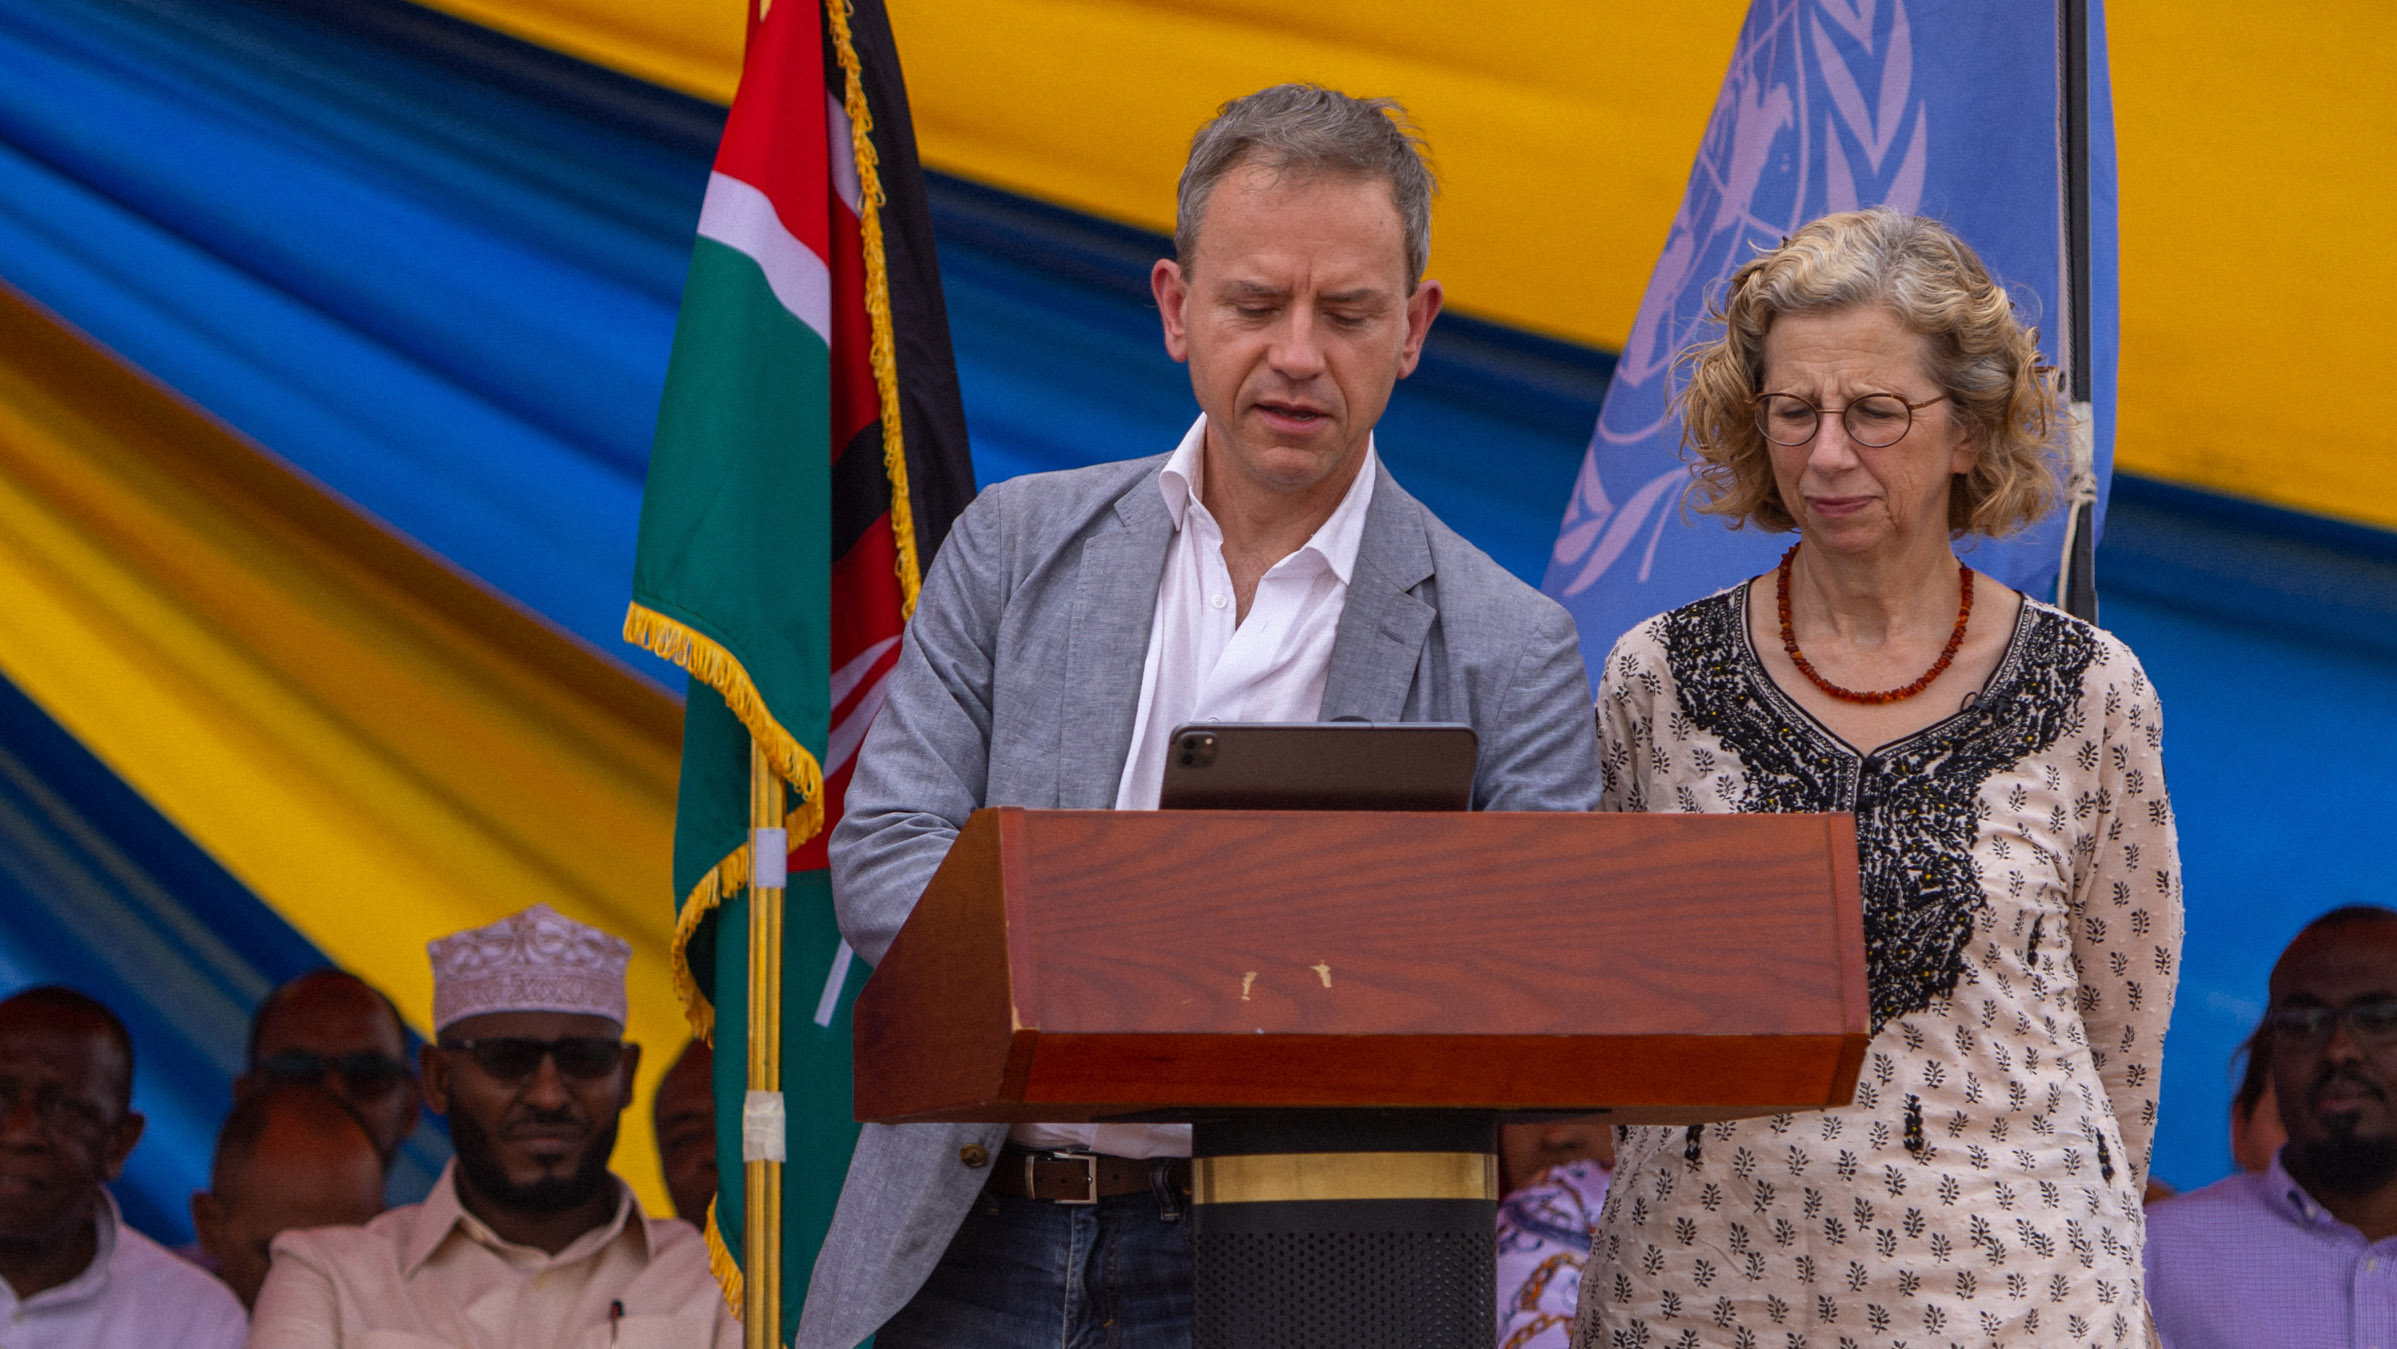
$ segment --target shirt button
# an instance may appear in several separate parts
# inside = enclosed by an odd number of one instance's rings
[[[1220,594],[1209,596],[1209,602],[1211,606],[1219,610],[1224,608],[1227,602],[1225,597]]]
[[[969,1168],[980,1169],[989,1163],[989,1154],[983,1146],[970,1144],[962,1148],[959,1153],[960,1161]]]

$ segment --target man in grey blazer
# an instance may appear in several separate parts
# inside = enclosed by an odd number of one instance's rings
[[[1418,142],[1395,105],[1305,86],[1278,86],[1230,103],[1196,137],[1180,186],[1175,259],[1157,262],[1152,279],[1170,354],[1188,364],[1202,415],[1173,454],[1009,481],[987,490],[956,522],[928,577],[882,708],[862,749],[831,850],[836,905],[847,940],[869,961],[880,960],[971,810],[991,806],[1154,808],[1170,730],[1194,720],[1465,721],[1479,734],[1476,809],[1585,811],[1596,804],[1599,777],[1589,688],[1569,616],[1438,522],[1379,466],[1371,436],[1396,381],[1413,370],[1442,294],[1425,270],[1431,185]],[[1012,1349],[1033,1345],[1187,1346],[1191,1335],[1186,1126],[866,1125],[810,1288],[797,1342],[804,1349],[848,1349],[871,1333],[881,1349]]]

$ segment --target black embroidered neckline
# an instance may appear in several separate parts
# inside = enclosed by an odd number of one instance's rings
[[[1921,730],[1866,752],[1824,727],[1767,675],[1749,637],[1745,585],[1665,614],[1659,633],[1678,692],[1678,712],[1741,759],[1744,781],[1729,803],[1740,812],[1852,811],[1856,815],[1873,1030],[1954,993],[1976,923],[1991,912],[1972,850],[1980,829],[1979,791],[1990,775],[2051,747],[2077,719],[2082,677],[2097,651],[2093,628],[2025,598],[2005,653],[1975,703]]]
[[[1974,703],[1916,731],[1868,750],[1859,748],[1829,728],[1769,675],[1755,646],[1747,609],[1751,585],[1745,582],[1726,593],[1737,601],[1735,614],[1741,654],[1747,675],[1789,720],[1803,726],[1826,742],[1826,748],[1861,761],[1900,752],[1912,741],[1937,733],[2003,695],[2011,682],[2020,676],[2022,654],[2035,606],[2028,596],[2023,597],[2001,658],[1976,695]]]

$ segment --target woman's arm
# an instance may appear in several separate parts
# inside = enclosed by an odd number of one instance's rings
[[[2107,638],[2088,671],[2084,700],[2098,752],[2094,788],[2084,792],[2076,808],[2091,813],[2090,831],[2075,864],[2076,882],[2071,900],[2070,931],[2088,1049],[2108,1095],[2127,1157],[2118,1160],[2135,1195],[2145,1185],[2155,1129],[2162,1044],[2174,999],[2183,934],[2181,876],[2175,823],[2166,790],[2161,756],[2162,718],[2154,687],[2128,649]]]

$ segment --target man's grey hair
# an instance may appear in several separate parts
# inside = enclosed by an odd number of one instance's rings
[[[1410,293],[1427,268],[1431,198],[1437,191],[1424,138],[1397,101],[1387,98],[1357,98],[1313,84],[1276,85],[1226,103],[1194,135],[1190,155],[1178,186],[1175,244],[1178,261],[1186,273],[1192,268],[1199,226],[1214,187],[1233,168],[1253,163],[1277,173],[1328,174],[1385,181],[1400,219]]]

